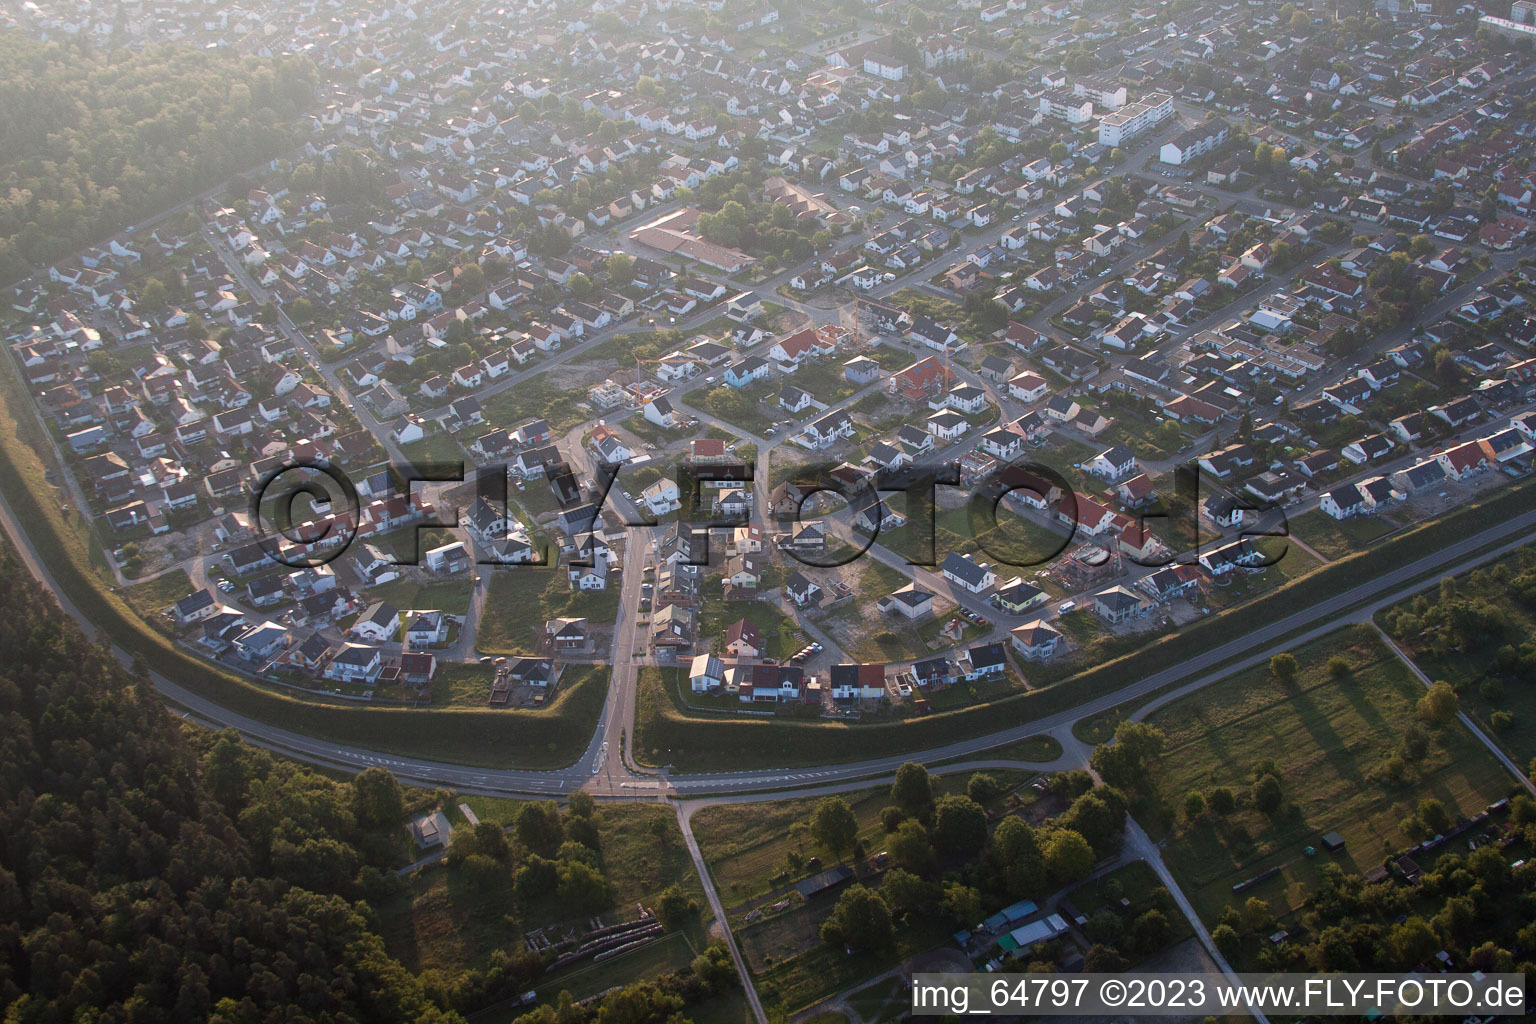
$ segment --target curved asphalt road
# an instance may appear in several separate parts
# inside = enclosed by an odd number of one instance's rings
[[[1465,538],[1363,584],[1205,652],[1176,667],[1149,675],[1069,710],[1011,728],[940,747],[858,762],[797,769],[759,769],[730,773],[707,773],[661,776],[613,767],[622,762],[603,746],[613,724],[606,720],[617,709],[608,701],[586,752],[575,764],[555,771],[484,769],[388,754],[309,737],[234,713],[151,671],[155,687],[197,721],[216,727],[232,727],[254,743],[311,763],[352,770],[381,765],[407,781],[474,792],[551,795],[586,786],[607,797],[656,799],[670,790],[677,796],[797,789],[889,774],[904,761],[934,762],[971,758],[991,748],[1047,732],[1069,730],[1074,721],[1094,715],[1248,653],[1252,662],[1266,656],[1279,638],[1312,625],[1318,634],[1334,627],[1352,606],[1374,601],[1372,609],[1398,600],[1423,586],[1406,586],[1407,581],[1435,571],[1456,572],[1466,562],[1484,561],[1502,552],[1491,552],[1477,559],[1469,557],[1477,549],[1506,540],[1505,551],[1528,541],[1536,527],[1536,509]],[[0,519],[30,572],[54,593],[62,607],[92,633],[92,624],[65,598],[7,503],[0,499]],[[1181,694],[1218,680],[1235,669],[1229,668],[1193,680],[1177,692]],[[1081,756],[1061,759],[1075,763]]]

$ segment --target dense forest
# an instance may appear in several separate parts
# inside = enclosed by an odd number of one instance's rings
[[[85,42],[39,43],[16,33],[0,34],[0,265],[0,283],[26,275],[30,265],[49,263],[297,145],[304,135],[298,116],[312,104],[319,74],[311,62],[294,56],[268,60],[172,46],[106,53]]]
[[[403,849],[402,793],[392,777],[379,770],[341,784],[246,746],[229,734],[191,741],[143,678],[130,675],[101,648],[90,644],[6,550],[0,568],[10,583],[0,590],[0,645],[10,653],[0,683],[0,923],[0,1006],[11,1021],[258,1020],[402,1021],[458,1019],[433,1007],[416,979],[390,958],[356,901],[381,883]]]

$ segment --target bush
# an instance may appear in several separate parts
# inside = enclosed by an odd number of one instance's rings
[[[1341,679],[1351,674],[1352,668],[1348,660],[1340,656],[1333,656],[1326,664],[1326,670],[1332,679]]]

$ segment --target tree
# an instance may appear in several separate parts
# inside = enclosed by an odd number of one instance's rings
[[[596,805],[593,796],[587,791],[578,789],[571,792],[568,797],[568,811],[573,818],[592,819],[596,817]]]
[[[1163,749],[1165,738],[1160,730],[1145,723],[1122,722],[1117,728],[1113,742],[1095,747],[1090,758],[1090,764],[1105,782],[1126,791],[1134,791],[1146,787],[1152,775],[1151,767]]]
[[[967,795],[976,803],[984,805],[998,798],[1003,793],[1003,787],[992,774],[985,773],[977,773],[972,775],[967,784]]]
[[[1191,790],[1185,794],[1183,806],[1184,814],[1187,820],[1193,821],[1203,816],[1206,809],[1206,801],[1204,797],[1199,791]]]
[[[1456,717],[1459,703],[1457,695],[1450,685],[1444,681],[1435,681],[1418,703],[1416,711],[1422,720],[1437,725],[1446,725]]]
[[[1209,792],[1208,803],[1211,811],[1219,816],[1224,817],[1234,812],[1236,808],[1236,801],[1232,790],[1228,787],[1216,787]]]
[[[1294,682],[1297,672],[1297,663],[1295,657],[1287,651],[1273,655],[1270,659],[1269,664],[1270,673],[1283,685],[1288,685]]]
[[[1348,676],[1353,671],[1348,660],[1341,656],[1332,656],[1326,664],[1326,668],[1331,678],[1336,679],[1341,679]]]
[[[856,883],[843,892],[832,912],[821,926],[821,936],[828,945],[847,947],[859,951],[879,951],[887,948],[894,943],[894,932],[888,907],[878,894]]]
[[[595,286],[591,279],[585,273],[577,272],[570,277],[567,286],[575,297],[582,299],[589,297],[595,290]]]
[[[664,930],[670,932],[678,930],[696,915],[698,908],[697,902],[686,893],[679,885],[675,883],[662,892],[656,903],[656,916]]]
[[[926,873],[932,867],[933,852],[927,831],[920,822],[908,818],[887,841],[887,851],[893,864],[919,875]]]
[[[403,792],[397,779],[386,769],[376,766],[365,769],[351,780],[353,814],[360,827],[373,830],[392,830],[400,827],[404,814]]]
[[[931,781],[927,770],[923,765],[907,761],[898,768],[891,790],[891,801],[907,815],[926,819],[932,810],[933,800]]]
[[[1279,810],[1283,802],[1283,794],[1279,777],[1270,773],[1265,773],[1258,778],[1253,785],[1251,795],[1256,809],[1265,814],[1272,814]]]
[[[484,271],[478,263],[469,263],[458,268],[454,280],[464,294],[472,296],[478,294],[488,288]]]
[[[516,817],[515,832],[520,843],[529,850],[547,857],[560,846],[564,836],[558,809],[552,801],[525,803]]]
[[[858,821],[847,801],[838,796],[829,796],[821,800],[816,807],[811,824],[811,831],[817,843],[838,858],[853,847],[858,831]]]
[[[1126,960],[1113,947],[1096,943],[1089,948],[1084,956],[1083,965],[1084,970],[1093,973],[1117,973],[1124,970],[1127,965]]]
[[[580,861],[566,861],[559,866],[558,898],[561,902],[582,913],[590,913],[607,906],[611,901],[607,880],[594,866]]]
[[[934,886],[902,868],[892,868],[883,875],[880,892],[882,897],[890,908],[898,912],[910,914],[925,911],[934,900]]]
[[[1396,965],[1413,965],[1429,958],[1440,948],[1440,940],[1422,917],[1414,916],[1393,926],[1387,937],[1387,944]]]
[[[1172,929],[1166,915],[1161,910],[1153,908],[1144,912],[1132,923],[1130,931],[1131,946],[1144,956],[1161,950],[1167,946],[1172,936]]]
[[[988,832],[988,824],[985,810],[968,796],[954,795],[942,798],[936,806],[934,840],[938,848],[947,855],[968,858],[979,854],[986,843]]]
[[[1236,959],[1241,950],[1241,941],[1236,931],[1229,924],[1220,924],[1212,931],[1211,936],[1213,942],[1223,957],[1230,961]]]
[[[1091,870],[1095,859],[1093,850],[1081,835],[1068,829],[1057,829],[1050,834],[1042,848],[1046,873],[1052,884],[1059,886],[1085,877]]]
[[[1094,850],[1097,857],[1105,857],[1117,853],[1124,824],[1125,802],[1119,791],[1111,787],[1099,787],[1077,797],[1067,811],[1057,819],[1057,824],[1081,834]]]
[[[615,253],[606,259],[605,268],[610,283],[613,287],[621,289],[628,286],[633,280],[634,258],[624,253]]]
[[[946,882],[943,888],[942,909],[957,926],[973,926],[982,919],[982,903],[981,896],[977,889],[955,882]]]
[[[1431,832],[1437,834],[1444,833],[1452,824],[1452,819],[1444,804],[1436,798],[1426,798],[1420,801],[1417,810],[1418,817]]]
[[[1245,927],[1252,931],[1267,931],[1274,926],[1274,919],[1269,903],[1257,897],[1249,897],[1243,905],[1242,916]]]
[[[1002,872],[1009,894],[1017,899],[1039,894],[1045,885],[1045,869],[1043,857],[1035,831],[1027,822],[1015,816],[1009,816],[999,824],[993,836],[991,855]]]

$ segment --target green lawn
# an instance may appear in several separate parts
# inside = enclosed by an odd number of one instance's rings
[[[559,617],[587,617],[593,625],[611,623],[616,619],[620,589],[616,579],[603,591],[571,591],[563,572],[532,567],[519,567],[492,573],[475,647],[483,654],[527,654],[537,651],[545,621]]]
[[[785,380],[807,392],[818,401],[831,405],[857,392],[861,386],[848,381],[844,375],[841,361],[834,360],[825,362],[809,362]]]
[[[719,595],[718,580],[712,580],[706,587],[706,591],[713,591],[700,609],[698,634],[700,650],[717,647],[723,652],[725,631],[738,620],[744,619],[757,628],[765,644],[764,657],[786,660],[806,645],[806,636],[794,621],[774,605],[764,601],[735,601],[727,603]]]
[[[936,565],[949,553],[974,554],[981,560],[993,563],[1000,577],[1027,575],[1030,569],[1044,566],[1063,553],[1069,542],[1066,535],[1021,515],[1006,504],[995,506],[980,502],[975,509],[969,506],[940,510],[935,517],[932,554]],[[910,522],[898,529],[880,532],[877,542],[909,560],[925,558],[927,542]]]
[[[901,1011],[910,1007],[910,1001],[906,997],[906,989],[898,978],[886,978],[856,991],[847,997],[847,1004],[867,1021],[882,1021],[888,1016],[899,1016]]]
[[[408,443],[400,446],[401,451],[411,462],[422,465],[461,462],[465,457],[465,452],[454,435],[445,431],[435,431],[418,441]]]
[[[367,589],[368,600],[387,602],[402,610],[438,610],[449,614],[462,615],[468,611],[472,584],[468,573],[462,573],[457,576],[439,581],[403,578]]]
[[[1062,748],[1060,742],[1050,735],[1038,735],[980,751],[974,754],[964,756],[961,760],[1007,760],[1011,759],[1029,762],[1045,763],[1053,761],[1062,755]]]
[[[575,400],[569,390],[557,386],[549,374],[538,374],[492,396],[483,403],[483,412],[488,425],[485,429],[500,427],[514,427],[534,418],[544,418],[556,433],[568,430],[584,420],[586,415],[577,405],[585,399],[584,395]]]
[[[1330,560],[1353,554],[1395,529],[1391,524],[1376,516],[1357,517],[1345,520],[1337,520],[1317,508],[1292,520],[1289,525],[1291,534],[1306,543]]]
[[[1208,923],[1231,901],[1230,885],[1279,864],[1283,874],[1249,890],[1279,911],[1300,906],[1321,864],[1336,860],[1352,871],[1363,871],[1413,842],[1399,826],[1423,797],[1437,797],[1456,816],[1473,812],[1506,793],[1511,783],[1497,761],[1455,723],[1435,735],[1423,760],[1408,767],[1409,778],[1399,784],[1384,780],[1380,771],[1410,725],[1423,688],[1375,637],[1354,629],[1338,631],[1295,652],[1301,671],[1292,687],[1283,686],[1261,665],[1160,709],[1148,720],[1167,734],[1167,747],[1154,776],[1159,807],[1144,821],[1155,838],[1167,838],[1165,858]],[[1188,825],[1174,820],[1186,792],[1227,785],[1240,795],[1238,810],[1225,820],[1209,817]],[[1272,817],[1261,814],[1247,798],[1250,769],[1265,759],[1275,762],[1282,781],[1285,805]],[[1333,829],[1349,841],[1342,853],[1306,859],[1302,849]],[[1339,681],[1323,667],[1335,655],[1348,659],[1354,670]]]

